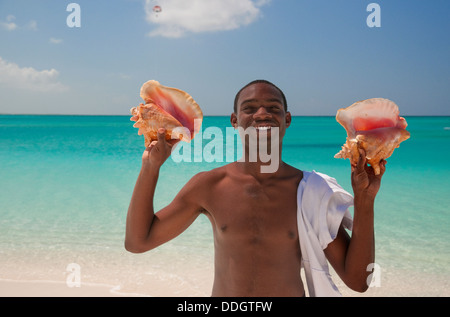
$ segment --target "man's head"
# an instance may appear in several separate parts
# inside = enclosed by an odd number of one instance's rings
[[[234,111],[231,115],[230,121],[233,127],[238,130],[243,144],[244,152],[243,158],[245,162],[254,162],[259,161],[263,163],[271,162],[269,165],[261,165],[261,173],[272,173],[278,170],[280,165],[281,149],[282,140],[291,122],[291,116],[287,109],[286,99],[284,93],[275,85],[265,80],[257,80],[248,84],[241,89],[236,96],[235,100]]]
[[[282,98],[284,109],[287,113],[287,101],[285,96],[282,90],[272,83],[266,80],[258,79],[260,80],[255,80],[249,83],[239,90],[239,91],[236,95],[234,101],[234,113],[237,113],[238,107],[238,101],[242,91],[246,89],[248,87],[257,84],[265,84],[269,85],[278,90]]]
[[[285,129],[291,124],[291,116],[287,109],[287,102],[284,93],[274,84],[266,80],[255,80],[243,87],[236,95],[234,105],[234,111],[231,116],[231,122],[234,128],[241,127],[245,129],[249,127],[267,126],[280,127],[280,136],[284,136]]]

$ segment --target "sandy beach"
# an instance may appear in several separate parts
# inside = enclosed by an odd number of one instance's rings
[[[171,273],[157,269],[142,271],[138,267],[135,272],[141,272],[142,276],[135,275],[116,279],[114,283],[110,284],[87,281],[82,281],[78,287],[72,287],[64,280],[19,280],[0,278],[0,297],[209,297],[212,284],[212,270],[210,269],[203,273],[188,265],[177,265],[172,267],[180,271]],[[360,294],[349,289],[336,277],[332,278],[344,297],[450,297],[450,281],[443,276],[439,276],[427,274],[408,274],[407,272],[382,270],[380,278],[377,285],[373,285],[367,292]],[[182,267],[187,268],[183,277]]]
[[[48,281],[26,281],[0,280],[0,297],[109,297],[132,296],[143,296],[140,294],[132,294],[120,293],[120,289],[111,285],[98,285],[86,284],[76,287],[69,288],[64,282]]]
[[[132,254],[120,248],[88,251],[83,248],[66,250],[0,250],[0,297],[179,297],[210,297],[214,273],[214,252],[211,243],[206,247],[190,245],[186,237],[143,254]],[[371,286],[365,293],[357,293],[345,286],[330,266],[330,274],[343,297],[450,297],[450,279],[445,271],[440,274],[422,267],[413,266],[414,262],[401,266],[393,262],[387,262],[380,256],[380,264]],[[74,279],[74,271],[69,268],[74,264],[79,268],[79,280]],[[306,281],[302,270],[302,280]]]
[[[204,297],[210,296],[213,274],[212,256],[208,253],[202,254],[194,254],[169,244],[167,247],[144,254],[132,254],[123,250],[115,250],[91,252],[48,251],[45,253],[29,250],[29,252],[1,252],[0,263],[0,297],[119,297],[140,297],[144,296],[155,297]],[[70,269],[73,264],[77,265],[78,271]]]

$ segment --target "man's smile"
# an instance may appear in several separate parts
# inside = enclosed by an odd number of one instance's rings
[[[256,126],[255,128],[260,131],[266,131],[271,129],[273,127],[269,126]]]
[[[277,126],[275,122],[271,121],[272,122],[266,121],[258,121],[253,124],[253,127],[257,130],[261,131],[265,131],[269,130],[273,127],[275,127]]]

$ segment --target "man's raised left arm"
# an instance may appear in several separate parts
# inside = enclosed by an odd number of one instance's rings
[[[335,240],[324,250],[328,260],[345,284],[352,289],[359,292],[365,292],[368,288],[367,278],[371,273],[368,269],[369,265],[374,263],[375,258],[374,217],[374,201],[380,187],[382,177],[385,171],[385,167],[386,161],[380,162],[381,171],[379,175],[375,175],[373,168],[367,165],[365,152],[360,149],[360,156],[356,165],[352,167],[351,177],[354,194],[354,207],[353,226],[351,238],[342,226]]]

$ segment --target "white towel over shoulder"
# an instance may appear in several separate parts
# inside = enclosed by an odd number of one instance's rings
[[[297,218],[300,246],[302,255],[302,263],[304,268],[308,290],[311,297],[342,296],[333,282],[329,273],[328,263],[323,250],[336,238],[341,222],[344,227],[350,230],[352,229],[352,218],[348,210],[349,207],[353,205],[353,196],[346,191],[337,183],[335,179],[323,174],[314,172],[303,172],[303,178],[299,185],[297,195],[297,205],[298,207]]]

